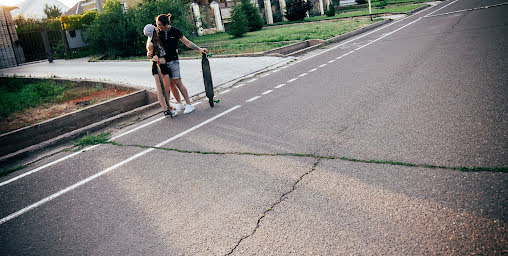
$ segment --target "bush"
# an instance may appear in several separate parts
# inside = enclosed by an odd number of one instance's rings
[[[385,0],[379,0],[378,6],[380,9],[384,9],[387,5],[387,1]]]
[[[231,20],[227,33],[232,35],[235,37],[242,37],[249,29],[247,20],[247,16],[245,14],[241,5],[242,4],[238,4],[232,7]]]
[[[367,3],[367,0],[356,0],[356,3],[360,5],[360,4],[364,4]]]
[[[247,21],[248,23],[249,31],[256,31],[261,30],[264,24],[264,23],[258,11],[258,9],[251,4],[250,0],[241,0],[241,6],[246,16]]]
[[[136,32],[130,21],[129,15],[123,11],[122,5],[118,2],[114,0],[107,0],[103,7],[103,12],[97,16],[93,23],[89,27],[87,32],[90,46],[96,53],[106,54],[108,57],[115,58],[119,56],[128,56],[133,54],[133,41],[135,40]]]
[[[327,11],[326,12],[326,16],[331,17],[335,15],[336,11],[334,5],[331,3],[329,6]]]
[[[97,10],[93,10],[82,14],[74,15],[68,15],[70,16],[64,15],[60,16],[60,21],[64,29],[68,31],[71,31],[85,27],[93,23],[93,22],[97,16]]]
[[[302,20],[306,17],[306,13],[312,9],[312,5],[311,3],[304,0],[286,0],[286,8],[287,12],[285,16],[290,21],[298,21]]]

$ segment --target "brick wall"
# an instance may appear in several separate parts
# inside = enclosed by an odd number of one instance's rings
[[[24,63],[25,61],[24,55],[22,49],[19,45],[16,45],[18,38],[12,17],[10,13],[10,8],[8,7],[0,6],[0,68],[4,68],[14,66],[21,63]]]

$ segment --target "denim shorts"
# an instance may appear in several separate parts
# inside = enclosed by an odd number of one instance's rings
[[[179,79],[181,78],[180,71],[179,60],[174,60],[166,63],[166,65],[170,72],[169,73],[170,79]]]

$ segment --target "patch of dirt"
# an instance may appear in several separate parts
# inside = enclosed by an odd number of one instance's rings
[[[9,117],[0,121],[0,133],[4,133],[44,121],[70,113],[83,108],[109,100],[115,98],[129,94],[134,91],[126,89],[121,89],[109,88],[89,93],[89,88],[80,88],[72,94],[80,95],[72,99],[62,103],[48,103],[19,112],[14,113]]]

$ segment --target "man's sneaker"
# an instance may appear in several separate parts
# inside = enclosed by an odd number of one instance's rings
[[[175,114],[178,114],[182,112],[182,110],[183,112],[185,108],[184,104],[179,103],[181,104],[176,104],[175,110]]]
[[[165,117],[169,117],[177,115],[171,110],[166,110],[168,111],[164,111],[163,113]]]
[[[184,114],[188,114],[194,111],[195,109],[193,105],[189,104],[187,104],[184,111]]]

